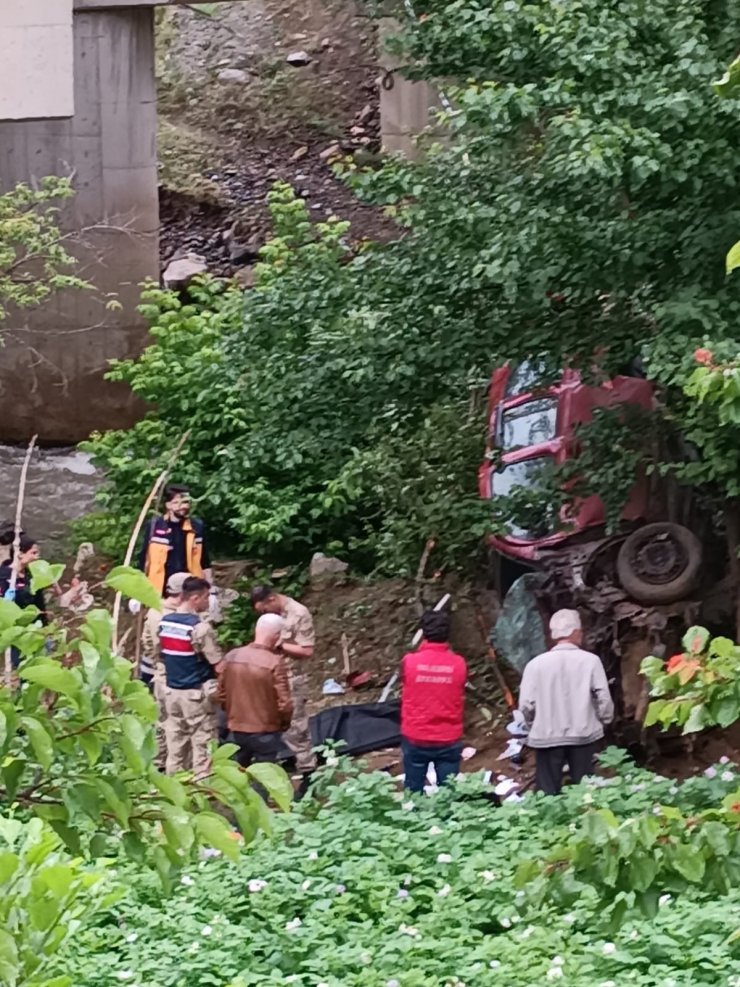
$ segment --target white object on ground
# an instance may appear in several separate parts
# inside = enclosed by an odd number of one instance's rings
[[[508,759],[518,755],[523,750],[523,744],[518,739],[513,738],[508,741],[506,749],[498,756],[498,760]]]
[[[472,758],[477,752],[477,748],[469,746],[462,749],[461,756],[462,760],[467,760]]]
[[[495,793],[500,796],[505,796],[511,794],[513,790],[518,787],[516,782],[512,778],[507,778],[504,780],[499,782],[494,789]]]
[[[129,612],[133,615],[137,615],[141,610],[141,603],[137,600],[132,599],[128,601],[128,606]]]
[[[322,692],[325,695],[339,695],[344,694],[345,691],[342,685],[333,678],[329,678],[323,683]]]

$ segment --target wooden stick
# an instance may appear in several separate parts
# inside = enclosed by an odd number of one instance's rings
[[[20,565],[20,551],[21,523],[27,474],[32,453],[36,443],[38,436],[34,435],[28,445],[21,471],[17,501],[13,543],[12,548],[13,559],[9,586],[10,594],[14,597]],[[12,654],[11,647],[7,647],[5,654],[4,680],[6,688],[10,689],[12,685]]]
[[[123,565],[129,566],[135,550],[139,535],[148,512],[152,504],[158,496],[166,481],[172,467],[190,434],[190,429],[181,436],[177,445],[170,456],[167,465],[158,477],[145,501],[131,535],[124,560]],[[122,594],[117,592],[114,601],[112,618],[113,624],[113,651],[117,651],[117,640]]]
[[[342,633],[341,638],[341,644],[343,656],[344,673],[346,678],[350,675],[351,669],[348,641],[346,633]]]

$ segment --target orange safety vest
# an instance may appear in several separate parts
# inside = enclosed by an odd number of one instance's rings
[[[167,559],[170,548],[170,522],[161,516],[152,520],[145,564],[145,573],[154,587],[160,594],[164,594]],[[187,517],[182,525],[186,538],[186,560],[188,570],[192,576],[203,577],[203,571],[201,562],[203,543],[203,524],[196,519],[194,523]]]

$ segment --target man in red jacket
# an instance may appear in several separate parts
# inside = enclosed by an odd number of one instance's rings
[[[464,659],[449,649],[450,618],[446,612],[426,611],[421,620],[423,639],[419,651],[404,655],[401,667],[402,690],[401,711],[401,729],[406,789],[415,792],[422,792],[429,763],[433,763],[439,786],[458,773],[461,761],[465,685],[467,680],[467,666]]]

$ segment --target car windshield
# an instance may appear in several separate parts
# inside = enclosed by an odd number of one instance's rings
[[[540,384],[545,373],[545,363],[540,360],[528,360],[510,368],[505,391],[506,397],[511,397],[528,392]]]
[[[506,465],[501,471],[491,473],[491,497],[496,499],[515,495],[518,489],[536,489],[551,469],[553,464],[549,456],[541,456]],[[554,504],[543,509],[541,502],[527,502],[524,497],[521,504],[512,504],[512,512],[507,524],[507,533],[513,537],[528,540],[533,540],[547,536],[555,530],[556,521]]]
[[[500,433],[501,448],[506,451],[550,441],[556,436],[557,403],[555,399],[548,397],[536,399],[503,411]]]

